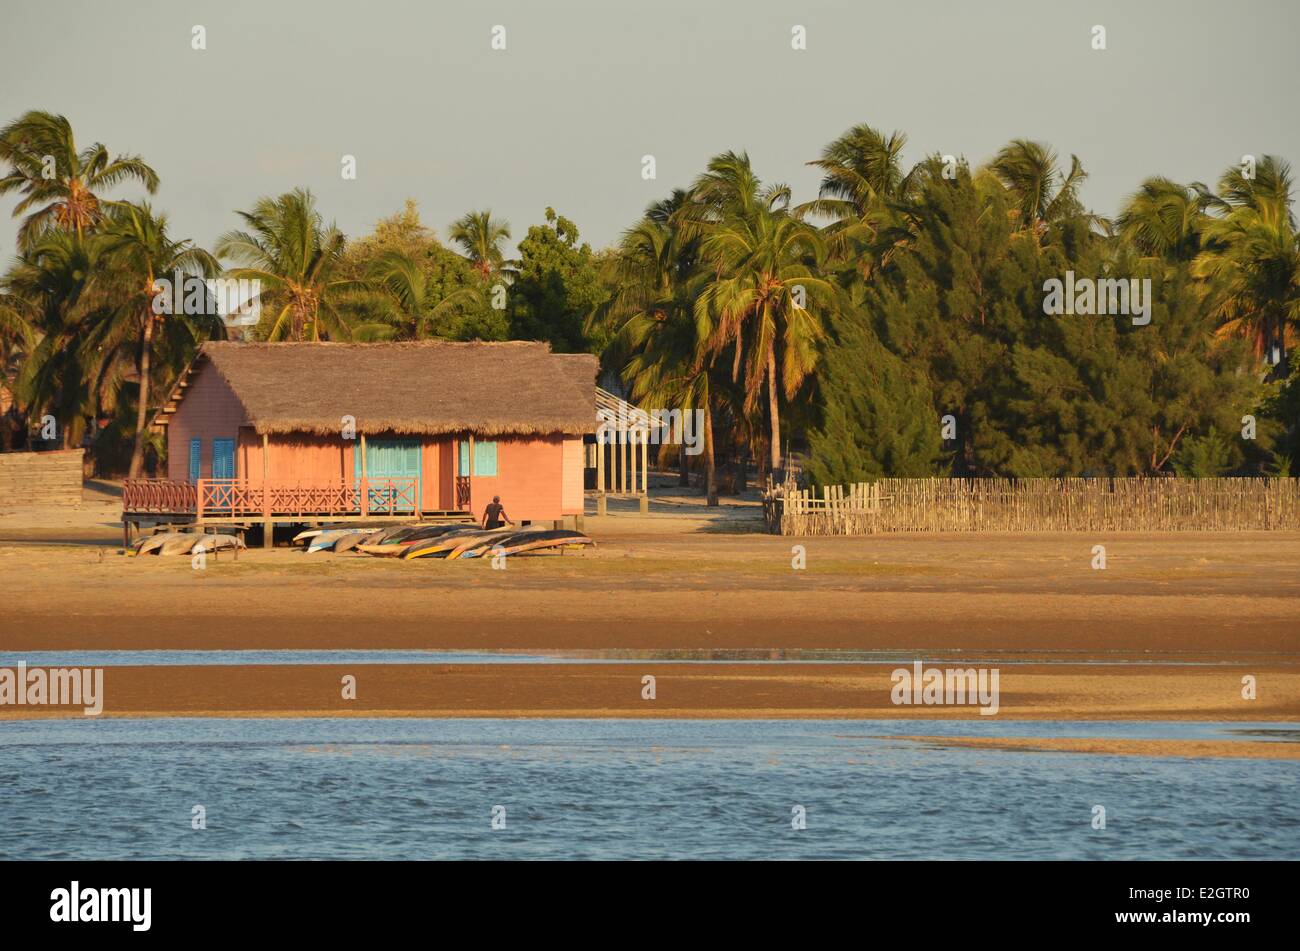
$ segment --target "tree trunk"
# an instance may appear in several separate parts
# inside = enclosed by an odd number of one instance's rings
[[[706,506],[716,507],[719,503],[717,489],[713,431],[713,416],[711,399],[706,399],[705,416],[705,430],[704,437]]]
[[[780,439],[780,427],[778,401],[777,373],[775,353],[775,345],[769,348],[767,359],[770,422],[771,430],[770,457],[774,479],[778,475],[781,468]]]
[[[142,344],[140,360],[140,374],[136,429],[128,476],[133,479],[140,477],[143,465],[144,441],[144,434],[147,418],[150,383],[152,341],[154,324],[154,315],[150,311],[146,317],[146,322],[142,337]]]
[[[679,468],[679,486],[684,487],[689,487],[690,483],[690,477],[688,461],[688,457],[685,451],[685,447],[684,442],[677,445]]]

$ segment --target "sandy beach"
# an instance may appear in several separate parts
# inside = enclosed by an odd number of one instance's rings
[[[504,571],[479,562],[401,561],[278,549],[212,557],[197,571],[187,558],[126,558],[117,546],[111,498],[76,513],[0,515],[0,570],[15,593],[0,627],[0,650],[369,649],[567,652],[589,660],[611,651],[628,663],[260,666],[113,667],[106,670],[106,715],[537,717],[979,717],[976,708],[895,706],[888,695],[895,656],[940,665],[1000,667],[1003,717],[1011,719],[1148,719],[1286,721],[1300,719],[1300,537],[1293,534],[913,535],[797,539],[751,533],[753,508],[735,504],[711,513],[687,499],[644,518],[625,512],[586,520],[598,547],[580,555],[512,558]],[[885,651],[883,663],[777,663],[788,651]],[[771,663],[661,663],[740,649]],[[338,683],[345,672],[361,681],[357,701],[341,701]],[[1090,548],[1107,545],[1108,569],[1090,569]],[[658,678],[657,700],[640,700],[641,677]],[[1258,700],[1241,699],[1241,678],[1256,677]],[[792,568],[794,545],[804,546],[807,568]]]

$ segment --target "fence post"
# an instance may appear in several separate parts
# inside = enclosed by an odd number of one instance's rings
[[[263,541],[263,549],[272,549],[274,540],[273,531],[273,523],[271,519],[271,498],[269,481],[265,476],[265,466],[262,487]]]

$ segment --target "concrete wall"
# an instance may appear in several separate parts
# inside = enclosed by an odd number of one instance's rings
[[[73,505],[81,503],[83,471],[83,449],[42,452],[20,452],[0,453],[0,509],[47,505]]]

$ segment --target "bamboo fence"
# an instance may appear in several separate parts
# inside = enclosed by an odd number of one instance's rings
[[[764,495],[764,515],[768,532],[785,535],[849,535],[896,532],[1238,531],[1300,530],[1300,478],[1265,478],[939,479],[885,479],[870,483],[824,487],[820,496],[791,484],[771,486]]]

